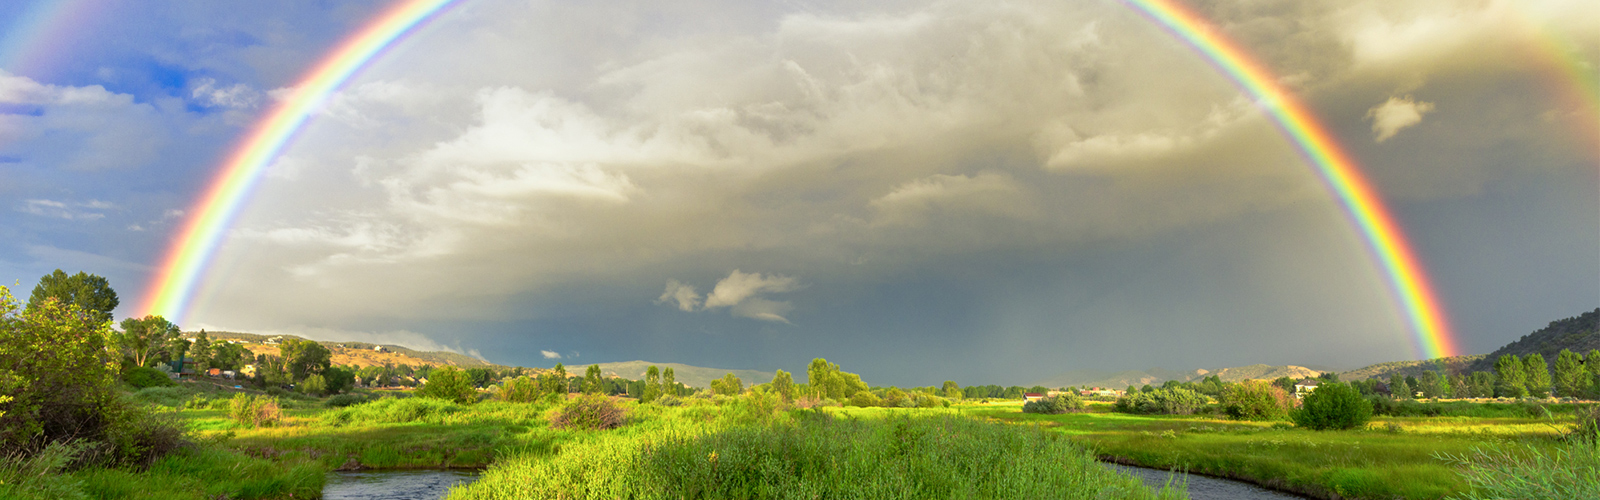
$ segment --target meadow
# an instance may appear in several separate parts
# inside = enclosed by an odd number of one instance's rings
[[[1096,464],[1101,460],[1240,479],[1318,498],[1469,498],[1494,490],[1497,474],[1538,475],[1571,468],[1574,459],[1595,459],[1559,439],[1571,429],[1573,405],[1453,403],[1420,405],[1395,411],[1419,416],[1378,416],[1362,430],[1308,431],[1284,422],[1240,422],[1217,415],[1134,415],[1109,412],[1111,404],[1090,404],[1085,412],[1056,415],[1022,413],[1019,402],[955,404],[948,408],[797,407],[769,393],[681,398],[673,407],[616,399],[626,416],[620,427],[606,431],[552,426],[568,403],[557,400],[528,403],[485,401],[469,404],[391,394],[342,399],[280,398],[281,417],[274,425],[248,426],[228,416],[230,392],[187,386],[149,389],[132,394],[183,427],[193,444],[153,462],[148,469],[85,468],[34,485],[32,498],[316,498],[328,471],[341,469],[482,468],[481,480],[451,492],[451,499],[554,498],[975,498],[1011,497],[1169,499],[1186,497],[1181,479],[1160,492]],[[27,478],[27,474],[0,470],[0,477]],[[1579,478],[1573,484],[1600,484],[1595,478]]]

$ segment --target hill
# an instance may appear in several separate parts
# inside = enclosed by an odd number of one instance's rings
[[[424,364],[436,366],[450,365],[464,368],[481,367],[507,368],[469,356],[453,352],[419,351],[397,345],[384,345],[362,342],[345,342],[317,341],[332,352],[331,363],[342,365],[368,366],[385,364],[419,366]],[[264,335],[238,332],[206,331],[208,337],[215,340],[236,340],[242,342],[245,348],[255,354],[278,355],[277,346],[268,341],[273,338],[309,340],[293,335]],[[191,335],[196,332],[187,332]]]
[[[648,366],[654,365],[662,369],[669,367],[673,368],[676,381],[692,387],[709,388],[711,380],[720,378],[731,372],[747,386],[769,382],[774,378],[776,372],[766,372],[755,370],[739,370],[699,367],[676,363],[660,363],[636,360],[634,361],[607,363],[597,363],[605,374],[615,374],[624,378],[638,380],[643,378]],[[569,373],[582,374],[589,364],[576,364],[566,368]]]
[[[1073,371],[1054,376],[1034,384],[1049,387],[1096,387],[1123,388],[1128,386],[1159,385],[1169,380],[1183,382],[1196,381],[1214,375],[1226,382],[1232,382],[1250,379],[1276,379],[1281,377],[1302,378],[1318,376],[1323,371],[1301,366],[1256,364],[1247,366],[1212,369],[1200,369],[1184,372],[1156,368],[1115,372],[1086,370]]]
[[[1419,360],[1396,361],[1380,363],[1345,372],[1339,374],[1340,380],[1348,382],[1378,378],[1385,381],[1392,375],[1397,373],[1403,376],[1420,376],[1423,372],[1443,370],[1448,373],[1457,373],[1470,372],[1469,367],[1473,364],[1483,359],[1487,356],[1481,354]]]
[[[1503,355],[1515,355],[1521,357],[1538,352],[1552,367],[1560,351],[1566,349],[1583,355],[1593,349],[1600,349],[1600,308],[1577,316],[1554,321],[1544,328],[1526,335],[1502,347],[1470,365],[1468,371],[1493,371],[1494,361]]]

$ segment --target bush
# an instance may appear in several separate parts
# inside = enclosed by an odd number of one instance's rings
[[[1054,397],[1049,397],[1027,402],[1023,406],[1022,411],[1026,413],[1059,414],[1082,411],[1085,405],[1081,398],[1070,392],[1063,392]]]
[[[368,398],[359,394],[345,393],[347,394],[339,394],[331,397],[324,403],[326,407],[335,408],[342,408],[367,402]]]
[[[882,405],[882,400],[877,396],[869,391],[858,391],[849,398],[849,405],[859,407],[875,407]]]
[[[1247,380],[1238,384],[1230,384],[1224,388],[1221,398],[1224,412],[1231,418],[1237,420],[1263,421],[1282,420],[1288,417],[1289,412],[1293,410],[1295,401],[1285,390],[1269,382],[1258,380]]]
[[[228,412],[229,418],[242,425],[251,427],[268,426],[273,425],[280,421],[282,417],[277,398],[269,396],[254,396],[242,393],[236,395],[230,400]]]
[[[452,402],[431,398],[392,398],[386,397],[365,403],[357,404],[324,414],[324,421],[336,426],[354,423],[404,423],[421,421],[440,422],[444,417],[463,411],[463,407]]]
[[[468,404],[477,401],[475,389],[465,373],[452,366],[446,366],[434,370],[429,375],[429,382],[416,392],[419,396],[446,400],[461,404]]]
[[[551,427],[558,429],[602,430],[617,428],[625,423],[626,413],[613,398],[597,395],[584,395],[571,400],[563,407],[555,411],[550,420]]]
[[[498,400],[515,403],[531,403],[540,399],[542,392],[537,381],[525,375],[514,378],[509,378],[503,381],[493,396]]]
[[[1114,411],[1125,413],[1144,414],[1175,414],[1186,415],[1193,414],[1202,409],[1209,403],[1209,398],[1197,392],[1181,388],[1163,388],[1150,391],[1128,394],[1118,399],[1114,406]]]
[[[1371,403],[1360,395],[1356,389],[1347,384],[1334,382],[1322,384],[1315,390],[1304,397],[1301,409],[1292,414],[1293,420],[1297,426],[1308,428],[1313,430],[1350,429],[1363,426],[1370,420],[1373,408]]]
[[[11,400],[0,404],[0,450],[19,450],[24,457],[40,451],[49,443],[70,440],[104,441],[110,422],[106,410],[114,404],[113,389],[117,374],[103,361],[108,323],[95,319],[92,312],[54,300],[45,300],[24,310],[6,287],[0,286],[0,393]]]
[[[683,399],[669,394],[670,395],[665,395],[653,401],[652,403],[660,406],[673,407],[681,406],[685,404]]]
[[[318,396],[327,393],[327,383],[323,376],[319,375],[310,375],[300,383],[297,387],[303,394]]]
[[[166,387],[175,386],[176,384],[166,373],[154,368],[148,367],[134,367],[123,374],[123,380],[130,385],[137,389],[143,389],[153,387]]]

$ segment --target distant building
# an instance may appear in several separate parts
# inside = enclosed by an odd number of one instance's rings
[[[1320,384],[1318,380],[1308,378],[1295,383],[1295,394],[1298,399],[1305,395],[1315,391]]]
[[[387,350],[384,346],[378,345],[380,346],[375,346],[374,345],[373,350],[380,353],[387,352]]]
[[[1047,397],[1043,394],[1030,392],[1023,395],[1024,402],[1028,402],[1037,401]]]

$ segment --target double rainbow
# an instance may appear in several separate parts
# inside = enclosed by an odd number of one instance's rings
[[[1386,276],[1387,284],[1409,322],[1418,354],[1427,358],[1456,355],[1460,352],[1440,305],[1418,261],[1395,220],[1347,152],[1304,104],[1279,84],[1274,75],[1237,44],[1212,27],[1206,19],[1173,0],[1124,0],[1128,5],[1192,47],[1262,107],[1282,133],[1294,144],[1361,234],[1367,250]],[[323,60],[269,116],[260,122],[228,161],[203,198],[196,204],[180,237],[174,241],[157,275],[148,287],[142,313],[181,319],[202,273],[256,183],[277,154],[318,107],[349,78],[391,44],[446,7],[454,0],[409,0],[388,11]]]

